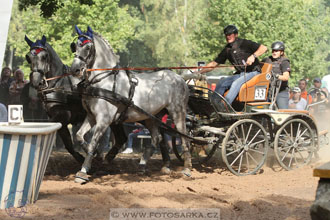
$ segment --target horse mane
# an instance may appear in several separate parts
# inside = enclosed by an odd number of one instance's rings
[[[50,57],[51,65],[51,71],[55,76],[63,74],[62,70],[64,69],[62,68],[64,65],[62,61],[58,55],[52,47],[47,43],[46,42],[46,47],[48,51]]]
[[[105,44],[109,47],[110,51],[110,52],[115,58],[115,62],[118,63],[119,63],[120,59],[120,56],[115,53],[114,50],[110,44],[108,40],[101,36],[99,33],[95,32],[93,33],[95,37],[95,35],[105,42]]]

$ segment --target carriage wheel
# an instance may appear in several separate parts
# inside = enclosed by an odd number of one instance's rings
[[[212,157],[219,145],[221,140],[221,139],[216,137],[214,138],[218,140],[215,143],[211,143],[207,145],[199,145],[195,143],[191,142],[190,151],[192,158],[192,163],[201,163],[199,164],[205,163]],[[174,137],[172,137],[172,141],[173,151],[179,161],[183,162],[183,152],[181,148],[176,144],[176,138]]]
[[[222,158],[225,163],[231,172],[236,175],[240,176],[252,174],[255,174],[262,166],[264,164],[267,157],[268,147],[268,141],[267,134],[265,130],[261,124],[254,120],[248,119],[244,119],[236,122],[227,130],[226,135],[223,141],[222,146]]]
[[[280,165],[287,170],[291,170],[302,166],[310,162],[314,153],[316,144],[315,143],[314,132],[311,128],[306,122],[301,119],[293,119],[286,122],[277,132],[275,137],[274,148],[275,155]]]

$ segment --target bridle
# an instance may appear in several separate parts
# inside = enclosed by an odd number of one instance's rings
[[[31,48],[28,56],[27,54],[26,57],[26,58],[28,62],[29,63],[33,62],[31,60],[29,55],[33,56],[33,57],[37,57],[40,52],[45,51],[47,54],[46,62],[48,65],[48,69],[46,73],[44,69],[40,69],[38,68],[35,70],[32,69],[33,72],[38,72],[43,75],[45,76],[50,70],[50,56],[47,48],[45,47],[38,46],[36,47]]]
[[[87,68],[91,68],[93,65],[95,61],[95,55],[96,53],[94,40],[90,37],[86,35],[80,35],[79,34],[78,39],[83,38],[87,39],[83,41],[79,46],[81,47],[88,43],[91,43],[91,47],[89,52],[87,56],[85,58],[79,55],[75,54],[75,58],[76,58],[84,62]],[[71,49],[73,49],[72,46]],[[74,52],[76,52],[75,50]]]

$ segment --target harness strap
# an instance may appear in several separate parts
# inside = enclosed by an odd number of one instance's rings
[[[119,118],[116,122],[117,124],[124,122],[127,117],[127,111],[130,106],[134,105],[134,102],[132,101],[134,94],[136,85],[138,84],[138,80],[129,70],[125,71],[129,80],[130,87],[129,91],[129,95],[128,100],[130,104],[131,105],[125,105],[125,107],[123,111],[121,111]],[[115,91],[114,89],[113,91]]]
[[[101,98],[109,102],[117,104],[122,104],[127,105],[132,107],[139,112],[147,116],[156,122],[157,122],[160,127],[174,134],[178,134],[193,141],[197,144],[199,144],[204,145],[209,143],[206,141],[196,139],[190,136],[180,132],[168,125],[164,123],[158,118],[151,114],[147,112],[138,106],[133,103],[132,102],[132,101],[125,97],[119,94],[112,91],[106,89],[93,87],[91,86],[83,87],[83,84],[78,83],[78,90],[79,94],[87,96],[91,96],[94,98]]]

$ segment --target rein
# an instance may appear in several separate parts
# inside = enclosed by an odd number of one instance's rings
[[[98,71],[115,70],[119,70],[117,71],[123,70],[127,71],[132,70],[139,70],[137,71],[146,70],[155,70],[172,69],[178,69],[176,70],[185,69],[191,69],[216,68],[222,68],[238,66],[245,66],[243,65],[217,65],[219,66],[211,67],[201,66],[183,67],[130,67],[118,68],[114,68],[96,69],[87,69],[85,70],[90,72],[93,71]]]
[[[129,71],[135,71],[150,70],[154,70],[173,69],[178,69],[176,70],[185,69],[193,69],[212,68],[220,68],[233,67],[236,65],[218,65],[220,66],[212,67],[199,66],[185,67],[124,67],[120,68],[116,67],[112,68],[96,69],[87,69],[85,70],[90,72],[95,71],[118,71],[122,70]],[[64,77],[68,76],[73,75],[72,73],[68,73],[62,75],[49,78],[45,79],[47,81],[53,80]],[[99,74],[108,73],[112,73],[110,72],[103,72]],[[99,75],[98,73],[97,77]]]
[[[199,69],[214,68],[212,69],[218,68],[222,68],[240,66],[245,66],[246,68],[246,65],[217,65],[219,66],[212,67],[200,66],[182,67],[124,67],[120,68],[116,67],[112,68],[96,69],[87,69],[85,70],[89,72],[96,71],[118,71],[122,70],[129,71],[134,71],[151,70],[155,70],[172,69],[176,70],[185,69]],[[67,73],[65,74],[45,79],[47,81],[53,80],[64,77],[69,76],[74,74],[71,73]],[[109,72],[103,72],[99,74],[107,73]],[[259,63],[263,63],[265,62],[261,62]],[[98,73],[97,77],[99,75]]]

